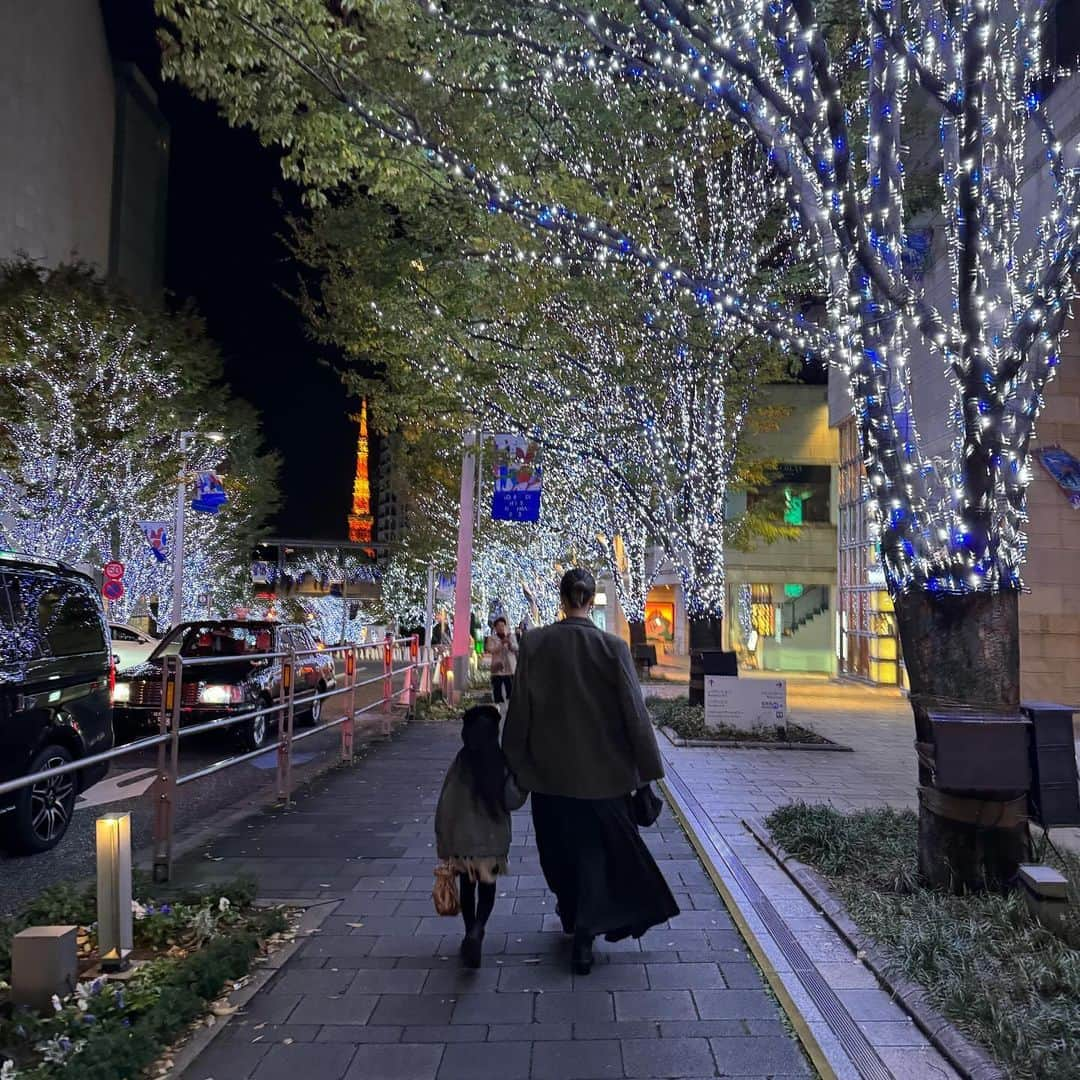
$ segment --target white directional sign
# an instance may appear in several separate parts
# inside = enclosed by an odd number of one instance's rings
[[[786,725],[786,680],[743,678],[725,676],[705,676],[705,725],[711,728],[725,727],[748,731]]]

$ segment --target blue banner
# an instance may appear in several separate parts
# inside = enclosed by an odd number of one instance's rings
[[[518,436],[507,434],[494,437],[494,464],[495,486],[492,504],[492,519],[499,520],[530,522],[539,520],[542,488],[542,470],[539,444]]]
[[[216,514],[221,505],[227,503],[227,498],[222,480],[213,471],[204,471],[196,474],[196,497],[191,504],[191,508],[196,511],[212,514]]]

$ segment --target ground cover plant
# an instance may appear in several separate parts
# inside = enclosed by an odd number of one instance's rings
[[[821,744],[830,741],[794,723],[779,727],[767,727],[748,731],[729,727],[707,727],[705,723],[705,711],[703,706],[691,703],[687,698],[663,698],[649,696],[645,702],[657,726],[668,728],[683,740],[699,740],[745,742],[800,742]]]
[[[823,873],[859,927],[883,946],[897,972],[922,985],[933,1005],[967,1035],[987,1048],[1013,1080],[1080,1077],[1080,860],[1067,855],[1053,859],[1069,878],[1071,909],[1061,934],[1053,933],[1031,917],[1020,892],[959,894],[923,886],[918,877],[916,814],[884,809],[845,815],[828,806],[796,803],[776,809],[767,822],[775,839],[788,852]]]
[[[47,891],[21,914],[0,924],[0,1079],[9,1080],[126,1080],[139,1076],[237,980],[245,976],[268,941],[288,929],[282,910],[254,908],[252,884],[238,881],[207,896],[186,895],[169,902],[156,901],[143,890],[133,904],[135,925],[133,971],[116,976],[100,976],[91,965],[96,942],[94,890],[60,886]],[[51,1012],[42,1016],[13,1006],[7,997],[12,936],[27,925],[72,924],[80,926],[80,967],[86,974],[70,996],[53,998]]]

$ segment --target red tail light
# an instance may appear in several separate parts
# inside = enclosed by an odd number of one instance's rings
[[[113,702],[116,684],[116,658],[113,654],[110,658],[109,675],[109,688],[110,702]]]

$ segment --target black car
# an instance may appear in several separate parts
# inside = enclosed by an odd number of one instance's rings
[[[228,658],[226,662],[194,666],[181,671],[181,725],[206,722],[221,717],[259,710],[252,719],[234,726],[248,749],[258,749],[266,743],[270,726],[278,722],[282,711],[268,712],[282,698],[282,658],[265,658],[262,654],[285,653],[291,648],[302,654],[296,663],[295,694],[297,700],[313,691],[322,692],[335,687],[334,668],[331,658],[320,651],[306,627],[265,621],[233,620],[206,620],[179,624],[165,636],[146,662],[121,673],[116,680],[114,703],[117,728],[124,736],[143,736],[158,729],[161,704],[163,657],[176,654],[188,659],[208,657]],[[321,720],[323,701],[299,704],[296,715],[316,724]]]
[[[112,662],[109,634],[94,581],[65,563],[0,552],[0,781],[8,781],[112,749],[114,739],[110,698]],[[103,763],[68,773],[0,797],[0,823],[8,847],[26,853],[46,851],[58,843],[68,827],[78,793],[104,777],[109,765]]]

